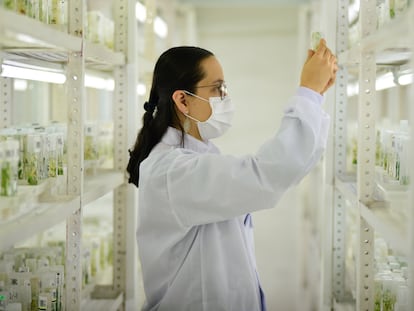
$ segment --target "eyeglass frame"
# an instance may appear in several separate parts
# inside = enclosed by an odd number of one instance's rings
[[[223,100],[228,94],[228,90],[225,81],[223,81],[218,83],[209,85],[196,86],[193,88],[202,88],[213,87],[217,87],[218,90],[220,94],[220,98]]]

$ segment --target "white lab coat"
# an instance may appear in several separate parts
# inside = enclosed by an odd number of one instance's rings
[[[146,160],[141,163],[140,171],[138,224],[137,237],[147,303],[143,310],[174,311],[261,311],[261,306],[252,235],[252,226],[245,222],[247,213],[273,207],[287,189],[301,180],[319,160],[327,141],[329,118],[321,108],[322,96],[306,88],[299,88],[297,94],[290,100],[279,130],[274,137],[262,145],[256,154],[240,157],[219,154],[218,149],[210,142],[202,142],[188,135],[185,136],[184,147],[181,146],[181,133],[171,127]]]

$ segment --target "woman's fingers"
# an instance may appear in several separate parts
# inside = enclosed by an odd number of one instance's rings
[[[337,62],[336,56],[332,52],[326,45],[326,41],[323,39],[321,39],[318,49],[313,53],[310,51],[308,51],[308,57],[306,61],[302,70],[301,79],[300,85],[307,87],[316,91],[320,93],[324,93],[335,81],[336,76],[336,72],[338,69],[336,62]]]
[[[306,63],[315,53],[315,51],[310,49],[308,49],[307,58],[305,62]]]
[[[319,43],[318,49],[316,50],[316,54],[323,56],[325,53],[327,48],[326,43],[327,42],[323,39],[321,39]]]

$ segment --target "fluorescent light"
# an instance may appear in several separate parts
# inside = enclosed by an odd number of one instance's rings
[[[162,38],[166,37],[168,33],[168,28],[167,24],[161,17],[157,16],[156,16],[154,20],[154,26],[153,24],[155,34]],[[135,14],[136,18],[139,22],[143,23],[146,21],[147,17],[147,12],[146,8],[142,3],[138,1],[136,4],[135,9]]]
[[[15,79],[13,81],[14,90],[17,91],[26,91],[28,86],[27,80]]]
[[[168,28],[167,24],[161,17],[157,16],[154,21],[154,31],[158,36],[162,38],[166,38],[168,33]]]
[[[411,73],[412,74],[407,74],[401,75],[398,79],[398,83],[401,85],[407,85],[413,83],[413,74]]]
[[[348,20],[349,24],[351,24],[358,18],[360,7],[360,0],[355,0],[350,6],[349,4],[348,13]]]
[[[86,74],[85,76],[85,80],[84,82],[86,87],[104,90],[111,91],[115,90],[114,89],[115,84],[114,79],[110,78],[104,78],[90,75]]]
[[[351,97],[357,95],[359,92],[359,87],[358,83],[349,83],[347,86],[347,93],[348,97]]]
[[[147,17],[147,13],[146,8],[141,2],[137,2],[136,4],[135,11],[136,18],[139,22],[144,23]]]
[[[389,72],[381,76],[376,79],[375,87],[377,91],[378,91],[390,88],[396,86],[393,73]]]
[[[137,88],[137,94],[140,96],[144,96],[146,93],[146,88],[145,84],[141,83],[138,83]]]
[[[16,33],[16,39],[23,42],[31,44],[40,44],[45,45],[45,42],[34,38],[28,35],[18,33],[17,35]]]
[[[393,87],[396,87],[398,83],[398,85],[406,85],[410,84],[414,82],[413,74],[411,73],[407,73],[402,75],[398,77],[398,82],[396,83],[393,73],[389,72],[381,76],[376,79],[376,83],[375,85],[376,91],[379,91]],[[357,82],[353,83],[349,83],[347,86],[347,94],[349,97],[357,95],[359,92],[359,86]]]
[[[1,72],[1,76],[5,77],[21,79],[28,80],[32,80],[51,83],[62,84],[66,82],[66,77],[63,73],[57,72],[39,70],[15,66],[11,66],[6,64],[1,65],[2,70]]]

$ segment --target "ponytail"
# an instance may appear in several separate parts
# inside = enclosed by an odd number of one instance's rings
[[[173,108],[172,104],[163,107],[155,102],[153,98],[151,98],[152,101],[145,102],[144,106],[145,112],[142,118],[143,126],[139,132],[133,149],[129,151],[130,157],[127,169],[129,176],[128,182],[135,184],[138,188],[139,178],[139,168],[142,161],[146,159],[155,145],[159,143],[170,125],[170,116],[172,115],[176,116],[176,111],[167,111]]]
[[[205,73],[202,70],[200,63],[206,58],[213,55],[211,52],[197,47],[183,47],[171,48],[162,54],[155,65],[151,90],[149,100],[144,105],[145,112],[142,118],[143,125],[139,132],[133,149],[129,150],[130,158],[127,167],[127,171],[129,174],[129,183],[134,183],[138,188],[139,182],[140,164],[147,158],[153,148],[159,143],[169,127],[174,127],[180,129],[183,139],[185,134],[176,111],[174,103],[172,99],[172,95],[175,90],[184,90],[193,91],[197,83],[204,78]]]

